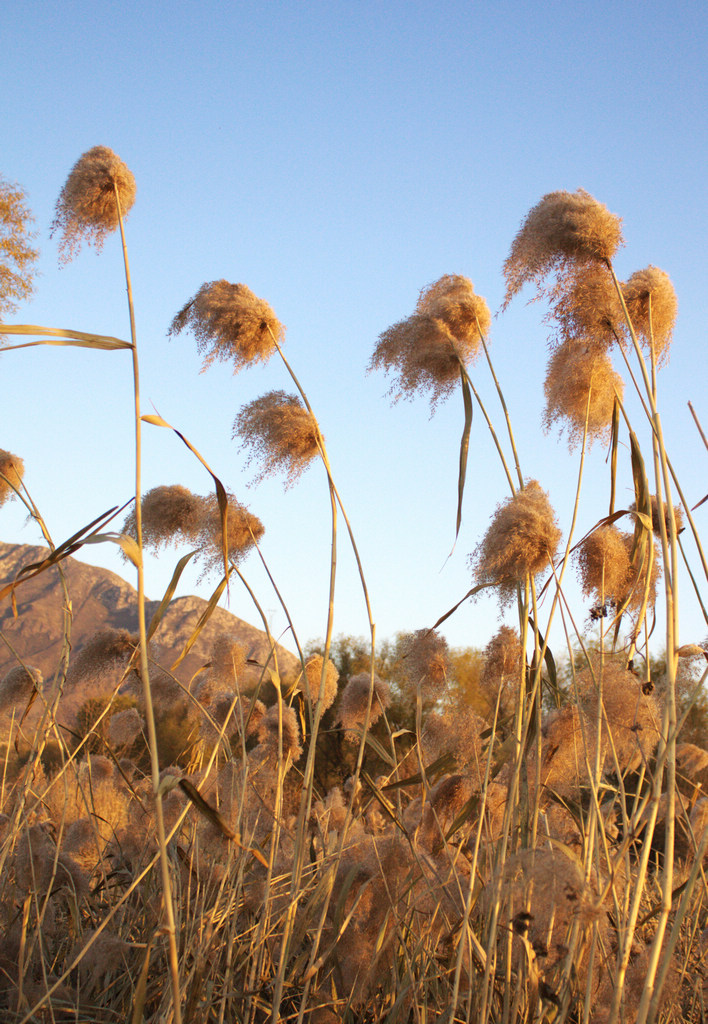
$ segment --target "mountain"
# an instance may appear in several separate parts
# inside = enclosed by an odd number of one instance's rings
[[[45,679],[51,679],[58,665],[62,646],[64,597],[58,567],[54,567],[21,583],[15,588],[16,616],[9,595],[0,600],[0,635],[6,642],[0,645],[0,680],[17,662],[14,652],[28,665],[40,669]],[[77,652],[98,631],[111,628],[138,632],[137,591],[118,575],[105,569],[91,566],[70,557],[62,561],[72,608],[71,640],[72,652]],[[265,632],[245,622],[221,607],[216,607],[193,647],[175,671],[176,678],[186,684],[209,659],[212,643],[225,635],[245,648],[248,658],[260,664],[265,663],[270,647]],[[169,667],[181,652],[207,606],[207,602],[193,595],[173,599],[166,611],[154,639],[161,665]],[[0,543],[0,589],[15,579],[22,568],[40,561],[48,555],[48,548]],[[299,660],[279,645],[277,649],[279,671],[284,676],[297,672]],[[256,682],[260,675],[258,665],[247,665],[244,683]],[[159,601],[147,601],[146,614],[148,624],[159,605]]]

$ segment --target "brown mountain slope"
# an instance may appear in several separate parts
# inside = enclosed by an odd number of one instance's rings
[[[29,665],[40,669],[47,680],[53,676],[59,661],[63,632],[63,594],[57,567],[19,584],[15,591],[17,616],[13,615],[10,599],[6,596],[0,603],[0,635],[8,642],[0,644],[0,678],[17,663],[13,650]],[[72,651],[77,652],[94,633],[109,627],[137,632],[137,597],[135,589],[115,573],[68,558],[62,562],[72,605]],[[209,650],[217,637],[227,636],[244,647],[249,658],[262,664],[267,658],[269,645],[265,632],[241,620],[223,608],[217,607],[191,650],[175,672],[176,676],[185,684],[209,658]],[[161,649],[161,663],[168,667],[183,649],[207,604],[201,598],[190,596],[173,599],[154,638]],[[0,543],[0,587],[14,580],[21,568],[47,557],[47,548]],[[296,672],[299,661],[289,652],[278,646],[278,660],[281,676]],[[147,602],[148,623],[160,602]],[[257,667],[249,666],[246,671],[255,683],[260,673]]]

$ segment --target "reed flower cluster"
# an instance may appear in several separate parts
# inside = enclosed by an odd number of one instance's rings
[[[205,283],[174,317],[168,332],[172,337],[187,329],[191,330],[197,342],[198,351],[204,356],[203,370],[217,361],[232,363],[234,374],[251,363],[266,362],[284,339],[285,328],[278,320],[269,304],[258,297],[244,284],[235,284],[222,279]]]
[[[667,361],[678,309],[678,303],[675,291],[667,273],[651,265],[644,269],[636,272],[622,285],[622,292],[634,329],[648,352],[653,350],[657,365],[661,365]]]
[[[270,392],[247,404],[240,411],[234,423],[233,438],[241,438],[241,447],[249,451],[248,464],[255,460],[260,460],[262,467],[254,482],[259,482],[268,476],[284,471],[287,489],[294,483],[320,452],[320,434],[315,418],[304,406],[297,396],[279,390]]]
[[[544,415],[544,427],[548,431],[557,423],[566,431],[571,451],[587,436],[589,445],[595,440],[607,441],[610,435],[615,403],[623,398],[624,386],[622,378],[614,369],[608,355],[600,349],[584,344],[581,339],[572,339],[557,347],[548,365],[544,388],[546,397],[546,409]]]
[[[9,183],[0,175],[0,321],[8,313],[15,312],[18,302],[29,299],[34,289],[35,266],[39,253],[32,245],[33,234],[30,229],[33,218],[27,206],[25,193],[18,185]]]
[[[551,272],[562,276],[583,266],[611,261],[622,241],[621,220],[582,188],[575,192],[559,191],[547,194],[530,210],[514,240],[503,269],[507,285],[504,302],[504,308],[526,283],[533,282],[539,285]]]
[[[125,163],[109,147],[97,146],[84,153],[71,170],[58,198],[51,233],[61,232],[60,257],[63,262],[68,262],[76,255],[83,240],[97,249],[101,249],[107,235],[118,228],[120,215],[126,216],[135,202],[136,186],[134,176]]]
[[[491,318],[485,299],[475,294],[471,281],[459,275],[446,275],[421,292],[415,313],[406,319],[395,324],[381,334],[369,364],[369,370],[382,369],[394,377],[390,392],[395,401],[402,397],[411,399],[420,392],[429,392],[431,408],[450,395],[459,382],[461,370],[476,358],[481,348],[482,336],[488,331]]]
[[[517,587],[528,576],[535,576],[548,566],[553,560],[562,535],[548,497],[536,480],[530,480],[521,490],[498,506],[487,532],[470,559],[470,565],[478,581],[496,585],[503,604],[515,597]]]
[[[21,458],[7,451],[0,449],[0,506],[15,496],[15,492],[19,489],[24,473],[24,463]]]

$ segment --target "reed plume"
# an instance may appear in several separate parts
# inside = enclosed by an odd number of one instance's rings
[[[468,279],[455,275],[446,275],[421,292],[415,314],[393,325],[381,334],[369,364],[368,370],[382,369],[393,377],[390,393],[395,401],[401,398],[411,399],[420,392],[429,392],[431,409],[451,394],[459,382],[461,368],[475,360],[481,348],[481,334],[488,330],[491,317],[485,300],[474,293],[473,285]]]
[[[24,474],[24,463],[21,458],[7,451],[0,449],[0,506],[4,504],[7,500],[15,497],[16,491],[19,487]]]
[[[258,297],[244,284],[233,284],[223,279],[204,284],[173,318],[168,334],[174,336],[190,328],[197,342],[197,350],[204,355],[203,371],[217,361],[232,362],[234,374],[251,363],[266,362],[284,339],[285,328],[278,320],[269,304]]]
[[[59,195],[51,228],[51,235],[61,231],[59,249],[61,262],[65,263],[74,258],[84,240],[100,251],[107,235],[118,229],[120,217],[116,191],[120,202],[120,213],[124,218],[134,204],[136,193],[136,184],[132,173],[124,162],[109,148],[97,145],[82,155],[72,169]]]
[[[609,262],[622,242],[621,220],[582,188],[574,193],[559,191],[547,194],[530,210],[514,240],[503,269],[507,287],[502,308],[504,309],[527,282],[534,282],[539,286],[545,277],[553,272],[563,275],[584,265]]]
[[[363,725],[366,720],[367,712],[370,705],[369,724],[374,725],[389,706],[391,701],[390,689],[387,683],[374,674],[372,691],[372,678],[368,672],[362,672],[351,677],[343,690],[339,707],[339,720],[343,728],[347,731],[351,731]]]
[[[478,582],[497,584],[503,604],[509,601],[516,595],[516,586],[528,576],[536,576],[552,561],[561,538],[561,533],[547,495],[536,480],[530,480],[523,489],[499,505],[484,537],[468,560]]]
[[[570,450],[581,444],[587,428],[587,441],[590,446],[594,440],[607,441],[610,435],[616,399],[623,397],[624,387],[622,378],[614,369],[605,351],[587,344],[581,339],[570,339],[556,348],[549,363],[544,386],[546,405],[543,422],[547,433],[557,422],[566,431]]]
[[[259,519],[254,515],[231,494],[227,494],[228,502],[226,520],[229,560],[235,564],[241,562],[264,534],[265,528]],[[206,575],[223,570],[222,535],[222,527],[221,514],[216,496],[211,494],[202,499],[203,511],[197,542],[201,549],[200,556]]]
[[[141,505],[143,547],[157,551],[163,545],[180,542],[193,542],[198,537],[204,515],[204,499],[194,494],[182,485],[157,486],[143,495]],[[133,537],[137,537],[136,511],[132,509],[124,521],[123,532]]]
[[[664,271],[651,265],[644,269],[636,272],[622,286],[622,291],[635,332],[648,351],[653,347],[657,365],[662,365],[668,361],[669,351],[678,310],[678,301],[670,278]]]
[[[35,266],[39,253],[30,243],[34,236],[28,227],[34,220],[26,204],[26,194],[17,184],[12,184],[0,176],[0,321],[7,314],[15,311],[19,302],[27,300],[34,291]]]
[[[321,655],[314,655],[305,663],[305,669],[302,679],[302,689],[310,703],[314,705],[318,699],[322,675],[323,659]],[[324,711],[332,706],[338,695],[338,687],[339,673],[333,661],[328,659],[325,673],[324,688],[321,705]]]
[[[232,437],[241,439],[241,447],[249,451],[247,465],[257,459],[263,465],[254,482],[260,482],[267,476],[285,472],[285,488],[291,487],[320,451],[320,435],[314,415],[306,409],[297,396],[280,391],[272,391],[245,405],[236,417]]]

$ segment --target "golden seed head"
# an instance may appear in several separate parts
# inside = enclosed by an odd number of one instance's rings
[[[136,186],[133,174],[122,160],[110,148],[99,146],[88,151],[77,161],[59,195],[51,228],[51,235],[60,230],[62,237],[59,245],[61,262],[68,262],[75,256],[84,240],[100,250],[107,235],[119,227],[119,211],[124,216],[129,212],[135,200]]]
[[[8,708],[17,703],[28,701],[33,693],[39,690],[43,681],[42,674],[39,669],[17,665],[10,669],[0,681],[0,708]]]
[[[373,681],[373,694],[371,677],[369,672],[362,672],[351,677],[343,691],[339,708],[339,720],[345,730],[351,730],[363,725],[366,719],[366,714],[370,704],[369,726],[374,725],[391,702],[390,690],[388,684],[375,675]]]
[[[263,536],[265,529],[260,520],[254,515],[231,494],[227,494],[228,503],[226,521],[229,560],[234,563],[240,562]],[[221,514],[215,493],[202,498],[203,506],[202,519],[197,542],[202,547],[201,556],[205,574],[223,571],[222,534]]]
[[[283,391],[272,391],[243,406],[234,423],[232,437],[241,439],[241,447],[250,450],[247,461],[249,465],[255,458],[262,462],[262,468],[254,482],[259,482],[268,476],[283,472],[286,476],[285,488],[293,484],[319,453],[319,431],[315,418],[304,406],[297,396],[287,394]]]
[[[557,347],[549,362],[544,388],[547,403],[544,418],[544,427],[547,432],[558,422],[566,432],[571,450],[583,441],[587,417],[587,439],[590,446],[594,440],[608,441],[610,433],[616,398],[622,399],[624,388],[623,379],[613,368],[610,358],[603,349],[586,344],[581,338],[567,340]]]
[[[436,699],[440,697],[447,686],[450,670],[450,660],[447,640],[435,630],[421,629],[411,634],[407,634],[401,638],[401,649],[403,653],[403,668],[407,677],[414,686],[420,686],[423,699]]]
[[[33,283],[36,272],[35,266],[39,253],[30,243],[34,236],[28,227],[34,220],[25,202],[27,196],[18,185],[9,183],[0,175],[0,319],[16,310],[18,302],[28,299],[33,291]]]
[[[596,529],[582,541],[576,550],[575,557],[581,584],[585,595],[594,595],[598,602],[613,601],[619,600],[625,592],[630,574],[630,564],[629,553],[626,541],[627,536],[613,525],[603,525]]]
[[[460,381],[460,367],[474,361],[481,348],[480,332],[487,333],[491,317],[485,300],[475,294],[471,282],[461,276],[447,275],[421,292],[415,313],[407,319],[393,325],[381,334],[369,364],[369,370],[382,369],[394,377],[390,392],[395,401],[402,397],[411,400],[418,392],[429,391],[431,408],[450,395]]]
[[[622,286],[623,294],[635,331],[647,350],[651,353],[652,339],[657,365],[661,365],[667,361],[678,309],[678,302],[671,278],[662,270],[651,265],[644,269],[636,272]]]
[[[300,731],[296,714],[293,708],[286,706],[282,706],[282,747],[283,759],[289,755],[292,762],[296,762],[302,754],[302,748],[300,740]],[[280,720],[278,705],[276,704],[269,708],[260,721],[258,729],[260,744],[269,755],[277,755],[279,746]]]
[[[621,220],[584,190],[579,189],[575,192],[559,191],[547,194],[530,210],[514,240],[503,270],[507,285],[503,309],[527,282],[539,283],[551,272],[566,273],[581,265],[611,260],[622,241]]]
[[[0,449],[0,506],[10,499],[15,497],[15,492],[19,487],[24,474],[24,463],[21,458],[7,451]]]
[[[651,495],[651,510],[652,528],[653,532],[657,538],[661,538],[661,517],[658,500],[656,495]],[[684,528],[684,520],[683,511],[680,506],[674,506],[673,510],[676,529],[677,533],[681,532]],[[663,504],[663,511],[664,523],[667,537],[670,537],[670,518],[669,509],[665,502]],[[630,510],[636,511],[636,502],[630,506]]]
[[[257,297],[245,284],[233,284],[222,279],[203,284],[196,294],[173,318],[168,334],[173,336],[188,328],[194,334],[199,352],[204,355],[203,370],[216,361],[232,362],[234,374],[253,362],[266,362],[284,340],[285,328],[277,319],[270,305]]]
[[[498,586],[503,604],[515,597],[517,584],[523,581],[527,575],[535,576],[552,561],[561,538],[561,533],[547,495],[536,480],[530,480],[524,488],[498,506],[487,532],[470,559],[470,564],[479,582],[492,583]]]
[[[130,633],[127,629],[108,628],[96,632],[89,638],[78,653],[72,658],[71,665],[72,677],[76,680],[87,675],[97,675],[113,667],[127,662],[133,654],[139,642],[138,636]]]
[[[194,494],[181,485],[157,486],[143,494],[141,505],[142,534],[144,548],[158,550],[161,546],[171,543],[194,541],[199,534],[204,512],[204,499]],[[123,532],[133,537],[137,536],[136,516],[134,508],[125,519]]]
[[[305,671],[302,685],[305,695],[312,704],[316,703],[320,690],[322,676],[323,660],[322,655],[314,655],[305,663]],[[338,687],[339,673],[334,663],[328,659],[326,668],[322,701],[322,709],[325,710],[332,706],[338,694]]]
[[[480,343],[479,332],[486,337],[491,324],[491,313],[484,298],[475,294],[472,282],[466,277],[459,275],[446,275],[421,290],[415,312],[429,315],[443,322],[457,342],[461,344],[467,357],[466,361],[475,359]]]
[[[552,318],[557,323],[562,340],[581,338],[585,344],[605,349],[614,343],[626,328],[626,324],[621,304],[614,281],[608,267],[602,263],[592,263],[572,268],[560,281],[557,288],[553,290]]]

